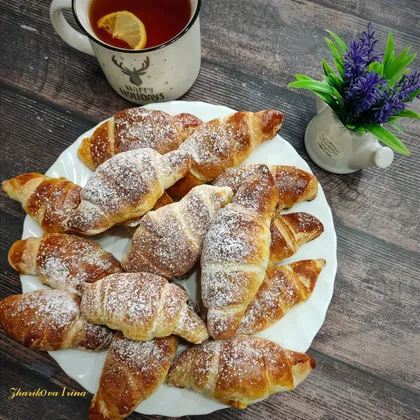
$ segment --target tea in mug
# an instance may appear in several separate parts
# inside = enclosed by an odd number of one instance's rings
[[[98,21],[102,18],[112,13],[124,11],[130,12],[136,16],[143,24],[147,35],[146,45],[142,44],[141,48],[150,48],[158,46],[167,42],[178,35],[187,25],[191,17],[191,4],[190,0],[92,0],[89,11],[89,19],[91,27],[98,39],[107,44],[116,47],[124,49],[131,49],[130,45],[121,39],[112,36],[112,34],[106,30],[98,27]]]

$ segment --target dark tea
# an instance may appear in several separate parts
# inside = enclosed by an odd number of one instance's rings
[[[134,14],[142,21],[145,26],[147,34],[147,42],[144,48],[151,48],[165,43],[173,38],[181,32],[187,25],[191,17],[191,5],[190,0],[92,0],[89,11],[89,16],[90,24],[96,36],[103,42],[112,46],[126,49],[130,48],[126,42],[112,37],[112,35],[105,30],[97,27],[98,20],[107,14],[119,11],[128,11]]]

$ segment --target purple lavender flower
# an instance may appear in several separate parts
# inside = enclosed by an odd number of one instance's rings
[[[344,88],[344,93],[343,100],[347,107],[353,113],[355,118],[361,113],[368,110],[380,100],[380,95],[384,88],[387,81],[377,73],[373,72],[366,72],[355,79],[353,83]]]
[[[371,71],[367,71],[369,64],[380,59],[376,53],[375,48],[377,41],[371,23],[369,23],[367,30],[363,32],[359,40],[353,41],[350,44],[346,54],[343,58],[344,72],[344,85],[343,100],[344,104],[343,115],[346,124],[353,124],[359,119],[360,115],[367,111],[380,100],[381,94],[384,90],[386,85],[386,80],[381,77],[378,73]]]
[[[372,107],[372,111],[369,119],[374,123],[379,124],[383,124],[387,122],[391,116],[405,110],[406,108],[406,100],[410,98],[408,96],[420,88],[420,72],[414,72],[408,75],[404,75],[396,84],[393,88],[389,88],[388,90],[383,92],[382,96],[376,105]],[[420,97],[420,94],[416,96]]]
[[[397,86],[400,90],[400,93],[402,97],[404,97],[403,101],[404,100],[408,99],[409,95],[411,94],[420,88],[420,72],[416,71],[408,75],[404,75],[402,79],[398,82]],[[420,94],[416,96],[420,98]]]
[[[343,123],[349,128],[359,132],[371,132],[381,141],[402,154],[409,155],[409,151],[399,139],[385,128],[379,126],[388,122],[391,128],[399,129],[394,120],[402,117],[419,118],[418,114],[413,111],[401,113],[412,100],[415,94],[420,99],[420,73],[416,72],[406,75],[408,67],[415,57],[415,54],[408,54],[409,47],[395,58],[393,33],[389,33],[384,59],[376,51],[377,40],[371,23],[369,23],[366,31],[362,32],[361,36],[358,40],[352,41],[346,48],[344,42],[338,35],[331,31],[327,31],[335,41],[327,38],[327,44],[332,53],[339,75],[335,74],[328,64],[323,59],[323,67],[327,86],[306,76],[296,75],[297,82],[289,83],[289,87],[309,89],[325,100]],[[339,52],[338,48],[346,52],[343,57]]]
[[[375,49],[377,41],[374,37],[375,32],[373,31],[372,24],[369,22],[367,31],[362,32],[361,38],[356,41],[351,41],[347,53],[344,57],[344,67],[345,83],[349,85],[355,82],[357,78],[363,75],[367,67],[373,62],[379,60],[379,55],[376,54]]]
[[[362,45],[361,48],[363,51],[363,55],[368,56],[368,64],[375,61],[379,61],[380,57],[379,54],[376,54],[375,48],[377,41],[374,36],[375,35],[371,21],[368,25],[368,30],[363,32],[361,36],[360,41]]]

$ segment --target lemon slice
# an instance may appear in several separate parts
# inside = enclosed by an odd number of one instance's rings
[[[141,20],[137,16],[130,12],[126,11],[117,11],[119,12],[114,12],[107,15],[98,20],[97,24],[98,28],[104,29],[114,37],[124,41],[133,49],[142,49],[145,47],[147,40],[147,36],[145,27]]]

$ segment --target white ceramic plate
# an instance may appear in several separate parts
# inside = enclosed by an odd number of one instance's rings
[[[282,263],[286,264],[297,260],[323,258],[327,261],[326,267],[322,270],[312,297],[305,303],[293,309],[279,322],[258,335],[269,339],[289,349],[304,352],[309,348],[313,339],[323,323],[332,296],[337,264],[336,253],[336,238],[331,211],[321,186],[315,201],[298,204],[292,211],[304,211],[312,214],[321,220],[325,229],[324,233],[317,239],[301,247],[295,255]],[[140,413],[170,416],[197,415],[206,414],[225,407],[224,405],[192,391],[168,387],[163,385],[153,396],[139,405],[136,411]],[[94,394],[97,390],[102,368],[107,352],[91,353],[74,350],[63,350],[50,353],[66,373],[81,384],[85,389]],[[292,165],[310,172],[310,168],[290,144],[279,136],[257,148],[245,163],[285,164]],[[92,172],[77,158],[77,150],[83,138],[92,134],[96,126],[82,135],[67,149],[59,157],[52,167],[47,171],[47,175],[55,177],[64,176],[77,184],[84,186]],[[171,102],[148,105],[147,108],[161,110],[174,114],[184,112],[193,114],[205,121],[215,118],[224,117],[235,111],[229,108],[200,102],[175,101]],[[120,259],[129,245],[129,236],[122,227],[116,234],[94,238],[107,250]],[[22,239],[32,236],[39,236],[44,232],[28,215],[25,220]],[[33,276],[21,275],[23,292],[46,288]],[[197,287],[198,275],[194,271],[183,284],[189,292],[193,299],[197,299]]]

